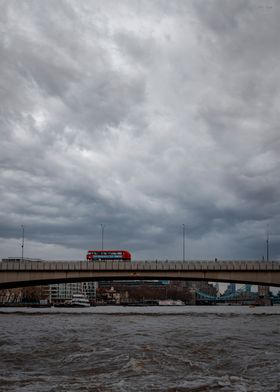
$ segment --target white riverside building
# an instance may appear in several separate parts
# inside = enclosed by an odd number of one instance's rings
[[[98,282],[77,282],[73,283],[67,283],[53,284],[49,286],[49,302],[54,303],[62,303],[66,301],[70,301],[75,294],[83,294],[87,297],[90,302],[94,302],[96,299],[96,290],[98,286]]]

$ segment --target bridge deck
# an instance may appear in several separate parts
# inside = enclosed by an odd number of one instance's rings
[[[270,261],[272,262],[228,261],[190,261],[186,262],[176,261],[141,261],[127,262],[105,261],[94,262],[78,261],[74,262],[64,261],[38,261],[4,262],[0,262],[0,288],[27,286],[45,284],[81,281],[116,280],[146,280],[150,279],[155,280],[197,280],[229,282],[259,284],[263,285],[280,286],[280,262]]]

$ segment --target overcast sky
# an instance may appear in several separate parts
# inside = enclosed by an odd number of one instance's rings
[[[263,0],[125,1],[0,0],[0,169],[0,257],[21,256],[21,224],[25,229],[25,256],[51,259],[84,259],[87,249],[101,248],[101,224],[104,224],[104,247],[111,249],[129,249],[135,259],[182,259],[182,225],[186,224],[186,259],[260,259],[266,255],[266,234],[269,229],[271,259],[280,259],[280,129],[280,39],[280,2]]]

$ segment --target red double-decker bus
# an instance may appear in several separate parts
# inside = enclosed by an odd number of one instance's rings
[[[104,261],[108,260],[119,261],[131,261],[131,253],[125,250],[89,250],[86,257],[88,262],[89,261]]]

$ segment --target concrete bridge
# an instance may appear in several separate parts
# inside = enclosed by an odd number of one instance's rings
[[[76,262],[62,261],[28,261],[14,262],[10,261],[6,262],[2,261],[0,264],[0,289],[17,287],[30,286],[83,281],[126,280],[199,280],[225,282],[247,283],[261,285],[280,286],[280,262],[224,261],[190,261],[186,262],[174,261],[135,261],[131,262],[103,261],[94,262],[78,261]]]

